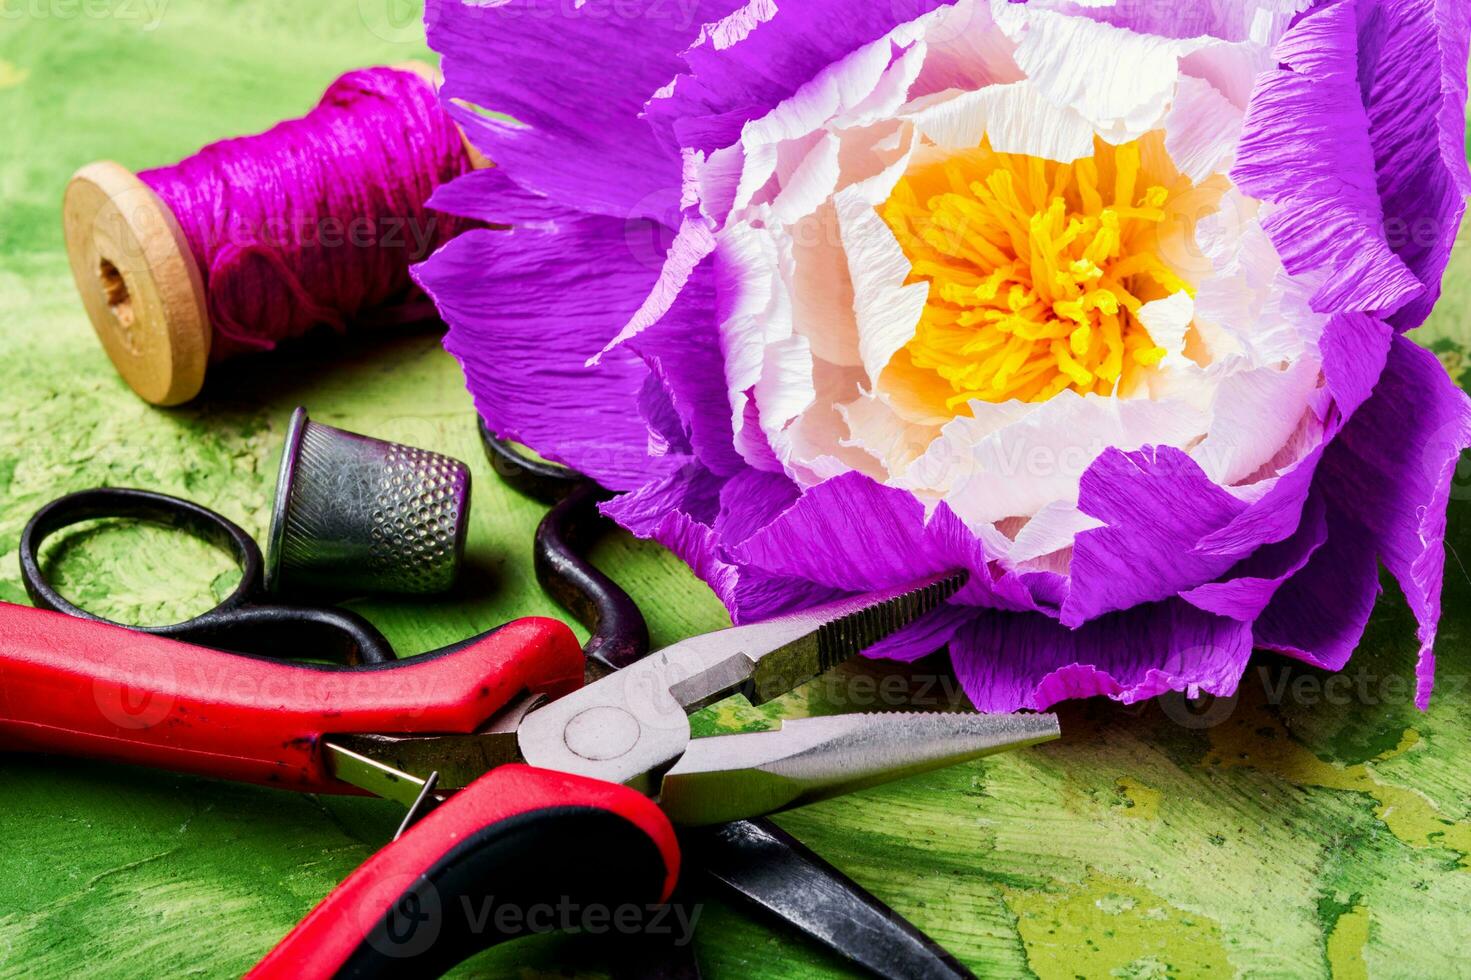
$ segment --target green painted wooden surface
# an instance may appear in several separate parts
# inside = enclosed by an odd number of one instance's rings
[[[1471,582],[1457,557],[1471,542],[1467,481],[1454,504],[1438,694],[1427,715],[1409,704],[1412,623],[1391,591],[1344,680],[1263,656],[1252,663],[1240,700],[1194,722],[1178,700],[1132,708],[1097,702],[1063,707],[1064,741],[783,816],[782,823],[935,936],[981,974],[1044,976],[1447,976],[1464,973],[1471,950],[1471,690],[1467,649]],[[396,0],[302,4],[268,0],[0,0],[0,599],[24,602],[15,567],[16,536],[31,510],[63,491],[106,483],[149,487],[195,498],[262,534],[279,441],[291,406],[303,402],[323,421],[456,454],[476,468],[470,568],[461,593],[435,602],[378,602],[362,607],[404,651],[425,650],[521,613],[555,614],[530,577],[529,543],[539,509],[501,489],[482,461],[458,370],[430,333],[305,350],[214,375],[206,397],[184,410],[154,411],[136,400],[110,370],[75,300],[59,238],[58,199],[72,168],[108,156],[137,168],[174,160],[212,138],[248,132],[304,110],[340,69],[424,55],[415,9]],[[225,976],[244,970],[391,832],[399,813],[387,802],[322,799],[70,760],[11,757],[0,760],[0,974]],[[143,528],[100,527],[72,534],[50,556],[69,593],[110,614],[162,622],[202,608],[231,582],[229,563],[203,546]],[[735,909],[706,905],[697,946],[708,976],[719,977],[843,976],[837,961]],[[645,605],[657,643],[723,624],[723,612],[705,588],[659,548],[617,538],[598,556]],[[473,976],[600,975],[597,942],[557,937],[526,940],[472,961],[461,972]],[[1455,373],[1464,371],[1471,249],[1459,252],[1445,300],[1427,336]],[[780,703],[786,713],[875,704],[893,687],[872,665]],[[766,714],[729,701],[701,720],[701,727],[759,722]]]

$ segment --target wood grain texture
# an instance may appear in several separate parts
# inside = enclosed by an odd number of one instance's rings
[[[1471,582],[1457,556],[1471,553],[1471,493],[1461,480],[1454,505],[1437,696],[1425,715],[1410,704],[1413,625],[1392,587],[1343,680],[1269,656],[1254,659],[1239,699],[1197,718],[1177,699],[1130,708],[1096,702],[1063,707],[1063,741],[788,814],[781,823],[935,936],[983,976],[1449,976],[1463,973],[1471,948],[1471,634]],[[111,157],[134,169],[178,159],[210,139],[257,130],[309,107],[334,75],[350,67],[426,56],[413,9],[390,0],[327,3],[123,0],[72,4],[5,0],[0,49],[0,344],[0,599],[23,601],[14,549],[22,523],[37,506],[65,491],[101,484],[141,486],[198,499],[262,536],[278,448],[291,407],[304,402],[319,421],[452,454],[473,465],[475,493],[464,586],[442,599],[360,605],[403,651],[431,648],[519,614],[557,614],[531,578],[530,542],[539,507],[502,489],[481,457],[459,371],[431,333],[327,343],[213,371],[203,399],[167,412],[143,405],[111,369],[74,294],[60,237],[59,200],[69,173],[88,160]],[[251,965],[330,888],[392,833],[400,812],[384,801],[324,799],[66,760],[0,757],[0,975],[234,975]],[[157,531],[102,526],[75,530],[49,554],[67,594],[110,615],[160,622],[201,610],[232,585],[229,561],[204,546]],[[701,911],[698,952],[709,977],[846,976],[834,959],[738,910],[709,902]],[[657,644],[724,623],[720,604],[670,556],[649,544],[614,537],[597,557],[645,606]],[[696,719],[701,732],[763,724],[776,715],[884,706],[904,690],[939,704],[955,691],[932,664],[905,681],[870,663],[759,710],[732,699]],[[588,936],[527,939],[474,960],[459,972],[470,977],[602,976],[604,944]],[[1457,374],[1465,364],[1471,250],[1461,250],[1427,340]]]

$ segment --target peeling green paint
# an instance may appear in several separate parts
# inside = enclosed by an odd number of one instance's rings
[[[1471,821],[1471,662],[1471,586],[1455,556],[1471,556],[1471,506],[1461,493],[1452,505],[1437,695],[1424,715],[1409,702],[1415,623],[1391,584],[1350,667],[1347,699],[1322,696],[1329,674],[1259,654],[1226,718],[1213,728],[1185,728],[1159,705],[1064,704],[1064,740],[779,816],[778,821],[938,939],[981,976],[1355,976],[1457,976],[1471,957],[1467,824]],[[142,486],[198,499],[263,538],[278,447],[291,409],[304,402],[321,421],[448,452],[472,464],[475,484],[465,583],[437,600],[355,603],[406,653],[435,647],[521,614],[559,615],[532,578],[529,545],[540,507],[500,487],[481,456],[462,378],[431,332],[311,346],[213,374],[205,400],[168,412],[142,406],[115,377],[78,307],[61,245],[57,204],[68,173],[89,159],[116,158],[135,169],[179,158],[212,138],[254,130],[304,109],[339,70],[427,55],[420,38],[401,43],[334,5],[208,3],[172,4],[154,33],[109,20],[5,24],[0,61],[38,66],[21,87],[3,92],[8,136],[27,148],[0,165],[0,600],[24,601],[14,558],[19,529],[35,507],[64,491],[102,484]],[[117,978],[151,974],[239,975],[395,828],[401,813],[378,800],[322,799],[71,760],[1,757],[7,795],[0,817],[0,971]],[[223,555],[157,529],[111,527],[47,549],[65,590],[103,612],[161,620],[196,612],[235,581]],[[906,680],[890,666],[862,663],[758,709],[732,698],[693,719],[697,733],[768,727],[781,716],[891,708],[896,683],[934,709],[960,701],[932,662]],[[737,908],[711,902],[697,942],[706,976],[759,979],[855,976],[839,960]],[[718,601],[662,548],[615,534],[598,546],[597,559],[643,603],[657,644],[726,623]],[[473,977],[605,976],[607,950],[584,936],[528,939],[478,958],[458,972]],[[1471,348],[1471,249],[1459,247],[1425,336],[1453,371]]]
[[[1368,909],[1361,905],[1356,905],[1337,919],[1327,941],[1326,956],[1333,980],[1367,980],[1369,972],[1361,954],[1368,941],[1370,929],[1370,917]]]
[[[1081,882],[1038,891],[1006,891],[1006,900],[1017,916],[1018,927],[1026,944],[1028,966],[1042,979],[1082,977],[1228,977],[1234,975],[1218,923],[1201,914],[1174,907],[1140,884],[1090,871]]]
[[[1363,793],[1376,801],[1375,814],[1397,838],[1412,846],[1443,848],[1456,852],[1462,869],[1471,869],[1471,820],[1457,819],[1440,811],[1434,802],[1414,788],[1380,781],[1373,765],[1415,750],[1421,738],[1415,729],[1404,729],[1396,746],[1366,763],[1347,765],[1325,761],[1290,736],[1277,719],[1263,712],[1258,718],[1239,718],[1212,730],[1212,752],[1202,764],[1216,768],[1251,767],[1274,774],[1294,784]]]
[[[1126,809],[1126,815],[1142,819],[1152,820],[1157,819],[1161,794],[1156,790],[1135,779],[1120,776],[1116,783]]]

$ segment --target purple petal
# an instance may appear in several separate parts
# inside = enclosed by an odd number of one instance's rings
[[[678,299],[694,272],[715,249],[715,240],[711,226],[705,219],[686,215],[681,221],[652,290],[638,309],[596,358],[594,362],[610,350],[630,340],[651,326],[660,322]]]
[[[1433,645],[1439,620],[1447,505],[1460,452],[1471,443],[1471,400],[1454,384],[1435,355],[1398,335],[1391,346],[1386,368],[1373,397],[1359,411],[1324,456],[1321,478],[1334,503],[1369,531],[1380,558],[1399,583],[1419,623],[1418,706],[1426,707],[1433,681]]]
[[[1269,12],[1265,5],[1249,0],[1220,0],[1208,3],[1161,3],[1156,0],[1116,0],[1105,6],[1079,3],[1067,5],[1072,12],[1141,33],[1181,39],[1210,36],[1230,41],[1247,41],[1261,31],[1261,21]]]
[[[1224,696],[1233,693],[1251,653],[1250,625],[1225,617],[1215,616],[1176,599],[1112,614],[1072,630],[1040,614],[982,612],[957,632],[950,645],[951,660],[967,695],[978,710],[1004,712],[1024,708],[1041,710],[1063,699],[1104,695],[1129,704],[1173,689]]]
[[[1252,627],[1255,644],[1282,652],[1324,669],[1341,670],[1359,642],[1379,594],[1378,564],[1371,534],[1332,505],[1326,511],[1328,539],[1301,571],[1284,583]]]
[[[431,294],[450,329],[443,343],[461,363],[478,411],[497,434],[517,440],[616,489],[639,486],[669,467],[668,461],[648,458],[648,435],[637,404],[647,368],[633,352],[615,352],[595,372],[584,365],[646,294],[655,273],[633,259],[622,238],[623,222],[606,218],[566,214],[546,226],[523,226],[511,231],[475,230],[462,235],[413,270],[416,281]]]
[[[1262,222],[1289,273],[1325,272],[1327,278],[1312,299],[1314,309],[1328,313],[1347,310],[1390,313],[1425,291],[1423,284],[1385,242],[1373,151],[1368,138],[1369,121],[1361,101],[1357,72],[1355,3],[1337,3],[1309,10],[1280,40],[1275,54],[1286,66],[1262,74],[1248,104],[1232,179],[1246,194],[1280,205]]]
[[[544,196],[519,185],[500,167],[474,171],[436,189],[428,204],[436,210],[496,225],[547,224],[566,212]]]
[[[758,488],[738,477],[727,482],[695,463],[630,493],[623,494],[602,506],[602,511],[637,536],[651,538],[669,549],[706,582],[731,612],[735,622],[757,621],[793,609],[828,601],[843,593],[821,584],[731,562],[716,527],[726,516],[722,506],[726,488],[742,483],[750,491]],[[780,498],[767,492],[764,496],[772,505]]]
[[[946,647],[958,630],[980,614],[976,607],[953,604],[945,604],[927,616],[888,637],[863,652],[869,658],[910,662]]]
[[[769,575],[748,567],[740,567],[737,573],[735,585],[726,601],[727,606],[732,609],[732,620],[737,623],[757,622],[783,613],[824,603],[843,596],[843,592],[806,580]]]
[[[720,505],[721,481],[697,463],[690,463],[660,480],[654,481],[628,493],[621,494],[601,506],[602,512],[617,521],[635,535],[641,537],[652,537],[662,521],[668,514],[678,512],[703,525],[711,526]]]
[[[515,123],[460,110],[456,115],[473,142],[521,185],[548,195],[569,208],[623,217],[647,217],[671,223],[678,210],[681,169],[677,150],[663,142],[640,116],[644,103],[684,67],[677,54],[696,38],[702,22],[725,16],[734,0],[629,4],[616,0],[589,0],[575,4],[559,0],[504,0],[495,4],[430,0],[425,16],[430,46],[443,55],[444,85],[441,98],[510,116]]]
[[[897,586],[927,576],[955,570],[969,570],[971,579],[952,601],[956,603],[1017,610],[1039,608],[1020,578],[995,572],[980,540],[942,503],[927,519],[922,504],[909,492],[882,485],[854,471],[816,485],[762,529],[729,549],[733,560],[767,575],[809,581],[840,592],[858,592]]]
[[[1366,83],[1370,141],[1373,145],[1388,238],[1398,255],[1428,288],[1392,317],[1396,327],[1405,331],[1422,323],[1440,293],[1440,283],[1471,187],[1465,147],[1468,43],[1468,7],[1463,3],[1430,3],[1419,0],[1381,0],[1377,16],[1365,17],[1360,28],[1359,78]]]
[[[1190,457],[1174,447],[1149,447],[1128,453],[1110,447],[1089,466],[1080,483],[1079,509],[1107,525],[1081,533],[1076,540],[1071,567],[1072,587],[1062,608],[1061,623],[1076,627],[1103,614],[1162,599],[1223,574],[1235,562],[1231,557],[1195,552],[1197,544],[1245,510],[1247,505],[1211,481]]]
[[[659,323],[645,330],[626,344],[626,348],[642,357],[667,390],[672,403],[684,425],[692,450],[711,471],[731,475],[747,467],[733,445],[731,406],[726,390],[725,369],[716,320],[713,275],[709,261],[696,268],[672,307]]]
[[[1205,584],[1181,593],[1182,598],[1203,610],[1249,623],[1255,620],[1271,601],[1282,585],[1302,570],[1327,539],[1328,533],[1324,505],[1319,497],[1312,497],[1304,510],[1298,532],[1285,540],[1265,545],[1240,562],[1218,581]]]
[[[747,468],[732,476],[722,488],[720,498],[720,512],[714,524],[723,543],[734,545],[743,542],[776,519],[779,515],[796,502],[800,495],[799,489],[785,474]]]
[[[1383,321],[1361,314],[1348,313],[1331,316],[1319,341],[1326,389],[1334,402],[1322,412],[1328,420],[1322,443],[1281,476],[1267,492],[1224,527],[1202,539],[1195,549],[1203,554],[1245,556],[1261,545],[1285,539],[1300,526],[1302,512],[1325,447],[1371,393],[1382,372],[1393,332]]]
[[[1376,318],[1354,313],[1341,313],[1330,317],[1318,342],[1326,388],[1333,397],[1338,416],[1345,421],[1370,397],[1386,363],[1392,334],[1384,322]]]
[[[693,453],[683,422],[674,406],[666,386],[660,378],[651,372],[644,379],[638,401],[640,414],[649,430],[648,453],[653,457],[675,456],[692,457]]]
[[[762,117],[825,68],[864,45],[879,39],[896,27],[955,0],[887,0],[875,3],[854,3],[850,0],[809,0],[782,3],[779,10],[777,0],[751,0],[720,22],[707,25],[684,55],[688,73],[677,78],[671,89],[648,104],[649,120],[673,133],[682,145],[708,152],[736,143],[745,122]]]
[[[601,506],[601,511],[637,536],[655,540],[671,550],[708,584],[728,607],[732,607],[738,570],[720,557],[714,530],[710,525],[719,507],[720,481],[697,463],[691,463],[661,479],[619,496]]]
[[[857,592],[896,586],[925,576],[962,568],[984,572],[986,560],[977,540],[970,554],[944,554],[925,546],[927,525],[922,504],[909,492],[882,486],[861,473],[851,472],[826,481],[810,489],[774,521],[732,551],[737,560],[775,574],[811,580],[841,591]]]

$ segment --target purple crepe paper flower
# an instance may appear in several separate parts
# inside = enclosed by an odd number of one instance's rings
[[[1419,705],[1431,691],[1448,490],[1460,451],[1471,441],[1471,408],[1434,358],[1404,337],[1431,309],[1471,184],[1463,149],[1468,24],[1464,6],[1427,0],[1006,3],[977,0],[586,0],[512,0],[492,6],[443,0],[429,6],[430,43],[444,55],[445,101],[495,166],[440,189],[434,208],[506,226],[464,234],[416,271],[451,327],[445,345],[462,362],[479,410],[494,428],[621,491],[605,509],[628,529],[670,547],[713,588],[739,621],[956,567],[970,570],[969,585],[940,612],[871,653],[909,659],[948,645],[955,671],[978,709],[1005,710],[1100,694],[1130,702],[1171,690],[1231,694],[1254,646],[1275,649],[1328,669],[1341,669],[1359,640],[1378,592],[1378,561],[1397,578],[1420,622]]]

